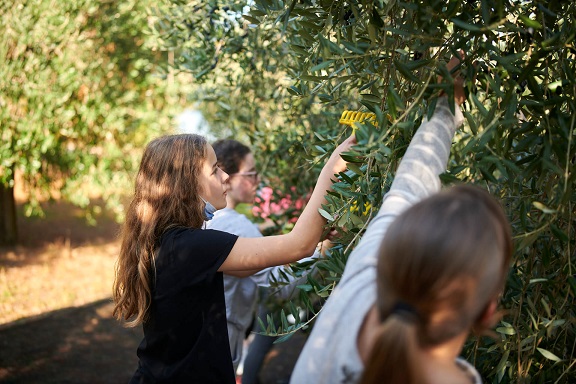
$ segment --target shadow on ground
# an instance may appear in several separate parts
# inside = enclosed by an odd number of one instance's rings
[[[131,329],[124,328],[111,316],[112,304],[108,299],[95,302],[82,307],[59,310],[39,317],[0,326],[0,382],[15,384],[53,384],[84,383],[89,384],[127,383],[137,365],[136,350],[141,338],[141,328]],[[288,341],[275,345],[268,355],[260,376],[261,384],[286,384],[305,340],[305,335],[297,334]]]
[[[141,329],[127,329],[118,324],[111,316],[112,305],[110,300],[104,300],[81,307],[55,311],[34,319],[29,319],[19,324],[3,326],[0,332],[0,381],[7,383],[119,383],[128,381],[136,366],[135,351],[141,337]]]

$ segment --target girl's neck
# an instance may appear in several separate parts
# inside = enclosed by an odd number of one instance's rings
[[[460,355],[462,348],[468,336],[467,331],[457,336],[440,345],[428,348],[422,350],[423,354],[431,359],[439,361],[443,360],[448,362],[453,361]]]
[[[229,196],[226,196],[227,203],[226,208],[235,209],[237,205],[237,202]]]
[[[460,354],[468,333],[465,332],[440,345],[421,350],[423,367],[426,376],[431,384],[442,383],[470,383],[470,379],[457,365],[455,361]]]

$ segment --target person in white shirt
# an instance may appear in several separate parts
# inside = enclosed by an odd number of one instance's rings
[[[458,105],[452,113],[446,97],[440,97],[431,120],[424,120],[412,140],[399,166],[390,189],[384,198],[378,214],[370,223],[360,242],[350,255],[342,278],[322,309],[291,376],[291,384],[420,383],[481,383],[481,377],[472,365],[458,357],[467,336],[474,327],[484,328],[492,325],[498,297],[505,281],[512,251],[510,228],[502,209],[489,194],[475,187],[461,185],[439,193],[441,185],[439,175],[445,171],[453,135],[464,119]],[[455,100],[459,105],[465,100],[461,82],[455,78]],[[456,65],[453,59],[448,67]]]
[[[235,140],[226,139],[213,142],[213,147],[217,157],[219,167],[230,175],[227,184],[227,207],[216,212],[211,220],[206,222],[206,227],[234,234],[241,237],[261,237],[262,235],[257,225],[251,222],[244,214],[238,212],[234,209],[241,203],[253,204],[260,180],[254,157],[249,147]],[[259,297],[259,291],[267,291],[260,288],[270,287],[272,275],[278,281],[283,281],[279,273],[283,266],[278,266],[264,269],[250,276],[242,278],[224,274],[224,283],[228,331],[234,368],[236,371],[242,359],[244,342],[247,333],[252,325]],[[250,363],[245,365],[242,379],[243,383],[249,384],[255,382],[265,354],[272,346],[275,337],[256,334],[249,350]],[[284,281],[292,283],[285,286],[277,292],[270,292],[280,299],[289,298],[295,289],[296,285],[303,283],[306,277]],[[320,253],[316,252],[311,258],[317,258]],[[259,311],[261,317],[264,312],[261,307]],[[324,242],[323,246],[329,246],[329,242]],[[292,277],[287,272],[285,276]],[[265,316],[262,321],[266,322]]]

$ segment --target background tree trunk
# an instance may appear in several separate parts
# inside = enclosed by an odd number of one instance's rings
[[[0,245],[7,246],[11,246],[16,244],[17,240],[16,206],[14,196],[14,188],[3,185],[0,184]]]

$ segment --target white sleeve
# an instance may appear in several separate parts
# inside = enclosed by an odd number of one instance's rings
[[[446,97],[442,97],[438,101],[434,114],[429,121],[424,120],[411,141],[403,158],[400,163],[389,192],[384,196],[382,204],[376,217],[372,220],[358,245],[350,255],[341,283],[366,267],[376,265],[378,249],[389,225],[401,212],[417,202],[439,190],[441,186],[439,175],[445,171],[450,151],[452,139],[456,129],[463,123],[463,116],[458,106],[455,107],[455,116],[450,111]]]

